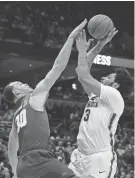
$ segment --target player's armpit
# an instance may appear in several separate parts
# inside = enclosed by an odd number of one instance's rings
[[[100,96],[101,90],[101,83],[97,81],[97,80],[92,77],[86,67],[86,70],[85,67],[79,67],[81,68],[77,68],[76,73],[77,71],[78,79],[85,88],[84,88],[88,95],[90,95],[92,93],[96,95],[96,96]]]

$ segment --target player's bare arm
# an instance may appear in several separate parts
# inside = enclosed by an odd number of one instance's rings
[[[76,40],[76,45],[79,52],[80,49],[80,52],[78,54],[78,67],[76,69],[77,74],[78,72],[78,68],[80,68],[85,65],[87,69],[88,66],[87,61],[87,50],[90,44],[90,43],[92,40],[87,42],[86,39],[86,35],[84,29],[78,36]],[[78,79],[82,85],[85,91],[89,96],[91,92],[89,92],[89,90],[88,86],[81,82],[79,76]],[[81,38],[82,36],[83,40]]]
[[[89,65],[88,67],[87,58],[87,50],[90,44],[91,43],[88,43],[86,39],[86,34],[84,29],[79,35],[77,39],[76,38],[76,43],[77,49],[79,53],[78,54],[78,66],[76,70],[77,76],[78,74],[78,79],[84,88],[84,89],[89,96],[92,93],[90,92],[94,93],[95,94],[94,92],[92,92],[93,84],[93,80],[95,80],[96,81],[91,75],[90,74]],[[95,82],[94,83],[95,85],[96,83],[96,88],[98,88],[99,92],[100,90],[100,82],[99,83],[98,80],[95,84]],[[97,92],[95,93],[97,94]],[[92,85],[92,88],[91,87]]]
[[[19,149],[18,137],[16,128],[14,122],[12,124],[12,128],[9,136],[8,149],[8,154],[9,162],[12,168],[12,173],[13,171],[14,176],[16,176],[16,169],[18,161],[17,155],[18,147]]]
[[[99,54],[106,44],[108,44],[112,39],[118,32],[118,29],[117,31],[115,27],[112,31],[113,32],[111,32],[107,35],[108,36],[103,39],[98,41],[95,47],[92,48],[87,54],[87,61],[89,68],[90,70],[91,68],[91,67],[95,58],[97,55],[98,54]],[[88,42],[88,45],[90,45],[90,43],[92,40],[91,38]]]
[[[69,60],[73,44],[74,40],[75,40],[79,33],[86,24],[87,22],[86,18],[83,22],[72,31],[63,47],[57,57],[52,68],[45,78],[40,82],[39,83],[36,87],[31,96],[30,100],[30,104],[33,108],[34,109],[39,111],[43,111],[44,109],[44,105],[46,101],[47,96],[50,89],[59,77],[63,71],[66,67]]]
[[[90,44],[86,39],[86,35],[85,30],[82,31],[78,37],[76,41],[76,45],[79,52],[78,57],[78,66],[76,70],[78,76],[78,80],[80,81],[84,88],[84,89],[89,96],[91,93],[91,92],[98,96],[100,96],[101,85],[100,82],[99,82],[91,76],[90,71],[90,69],[94,59],[96,56],[105,45],[106,44],[109,42],[118,31],[114,28],[112,32],[108,34],[108,36],[104,39],[99,41],[97,45],[93,48],[89,54],[91,53],[91,58],[87,53],[88,45],[90,45]],[[88,58],[89,56],[89,59]],[[89,61],[89,64],[88,62]]]

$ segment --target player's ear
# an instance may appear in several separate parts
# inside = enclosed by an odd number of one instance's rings
[[[121,85],[116,82],[114,82],[112,86],[112,87],[116,88],[116,89],[120,87],[120,86]]]

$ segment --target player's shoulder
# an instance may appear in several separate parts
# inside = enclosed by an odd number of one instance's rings
[[[121,94],[116,88],[109,86],[108,86],[101,84],[101,90],[105,90],[107,92],[105,93],[110,93],[112,96],[113,98],[114,96],[117,97],[123,99],[122,95]]]
[[[108,86],[110,91],[113,93],[113,97],[114,95],[122,102],[124,102],[123,98],[121,94],[118,90],[118,89]]]
[[[121,111],[120,112],[124,110],[124,105],[125,107],[124,100],[121,94],[117,89],[110,86],[101,85],[101,92],[102,94],[100,95],[103,95],[103,92],[106,97],[108,101],[109,99],[109,103],[111,103],[111,107],[113,107],[113,109],[119,111],[117,112]]]
[[[120,92],[116,89],[112,87],[110,87],[113,93],[112,98],[113,99],[115,97],[114,101],[116,102],[115,105],[116,103],[115,107],[117,111],[118,114],[119,112],[120,116],[123,111],[125,106],[124,100]]]

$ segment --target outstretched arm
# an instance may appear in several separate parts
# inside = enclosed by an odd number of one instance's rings
[[[118,29],[117,31],[115,27],[112,31],[112,32],[109,33],[108,36],[101,40],[99,40],[95,47],[92,48],[87,54],[87,61],[89,68],[90,70],[91,68],[91,67],[95,58],[101,51],[107,43],[109,43],[112,39],[118,32]]]
[[[116,29],[114,28],[111,33],[109,33],[107,37],[104,39],[98,42],[98,43],[87,55],[87,50],[89,45],[90,45],[86,40],[86,35],[84,29],[80,35],[79,34],[78,39],[76,41],[77,48],[79,52],[78,57],[78,66],[76,70],[78,77],[79,80],[83,86],[85,91],[89,96],[91,93],[91,92],[98,96],[100,96],[100,91],[101,89],[100,82],[99,82],[90,75],[90,71],[93,61],[94,60],[96,56],[101,50],[114,36],[118,31],[114,30]]]
[[[85,25],[87,22],[86,18],[79,26],[77,26],[69,36],[65,44],[58,55],[56,59],[52,68],[45,78],[37,85],[30,98],[30,100],[29,102],[33,109],[37,110],[38,111],[42,111],[44,110],[44,106],[48,93],[50,89],[66,67],[69,60],[70,55],[71,53],[72,47],[74,40]]]

